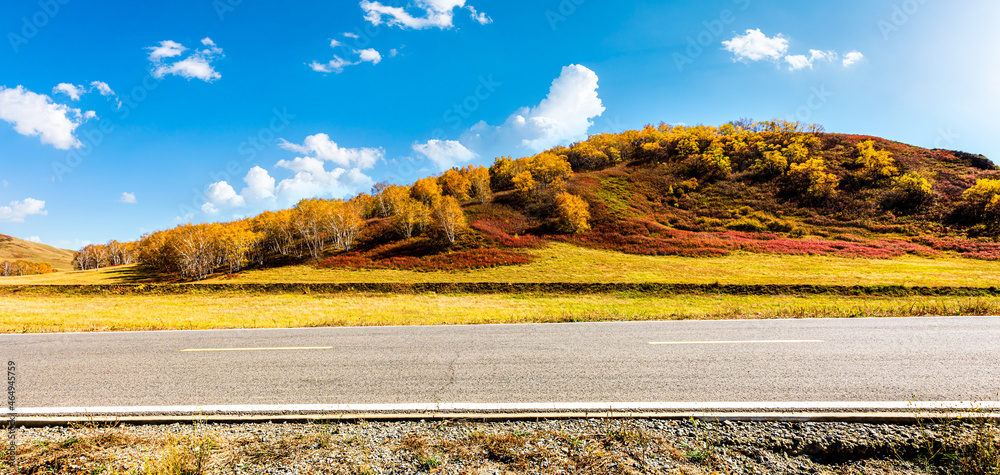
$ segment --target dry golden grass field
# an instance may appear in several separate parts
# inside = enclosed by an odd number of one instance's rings
[[[830,295],[778,295],[774,296],[598,294],[499,294],[495,295],[342,293],[317,295],[198,292],[164,295],[79,294],[36,287],[30,292],[15,291],[16,287],[0,288],[0,332],[104,331],[335,326],[407,325],[691,319],[908,316],[954,314],[1000,314],[1000,297],[850,297]],[[909,257],[887,260],[846,259],[829,257],[741,254],[720,258],[650,257],[587,249],[565,244],[554,244],[534,252],[536,261],[527,265],[457,272],[438,272],[321,270],[308,265],[246,271],[234,276],[209,278],[206,283],[531,282],[599,283],[604,282],[640,283],[653,282],[682,283],[949,286],[990,287],[1000,281],[1000,267],[991,262],[957,258],[927,258]],[[82,272],[65,272],[31,277],[5,278],[2,285],[91,284],[129,283],[142,280],[142,274],[133,266]]]
[[[1000,315],[1000,297],[850,297],[817,295],[787,296],[680,295],[676,296],[613,295],[504,295],[366,294],[354,293],[317,295],[212,293],[163,295],[38,295],[0,294],[0,333],[38,332],[116,331],[353,326],[487,324],[704,319],[781,318],[837,318],[944,315]]]
[[[320,269],[310,265],[299,265],[260,270],[246,270],[234,276],[216,276],[200,283],[449,283],[456,282],[551,283],[646,283],[745,284],[876,285],[1000,287],[1000,266],[995,262],[950,256],[935,258],[910,256],[891,259],[874,259],[739,253],[724,257],[639,256],[610,251],[589,249],[568,244],[553,243],[544,248],[529,251],[536,259],[530,264],[464,271],[430,272],[391,270],[350,270]],[[1,278],[0,285],[41,285],[64,284],[80,285],[132,283],[142,281],[143,277],[133,265],[92,271],[76,271],[34,276]]]

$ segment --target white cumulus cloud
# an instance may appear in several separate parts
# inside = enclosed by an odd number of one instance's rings
[[[295,173],[293,177],[280,181],[276,188],[279,202],[289,204],[305,198],[318,197],[343,197],[369,188],[374,184],[374,180],[357,167],[349,168],[334,168],[327,171],[325,161],[314,157],[298,157],[290,161],[284,160],[278,162],[277,166],[287,169]]]
[[[808,68],[812,69],[812,62],[806,56],[802,55],[790,55],[785,57],[785,61],[789,64],[789,69],[793,71]]]
[[[37,243],[41,243],[41,238],[36,235],[32,235],[34,236],[29,236],[23,239],[26,241]]]
[[[260,203],[275,198],[275,179],[269,175],[267,171],[258,166],[254,166],[247,174],[244,178],[246,186],[240,193],[246,202],[253,203]]]
[[[731,52],[735,55],[735,59],[741,61],[758,61],[766,59],[771,60],[779,60],[788,50],[789,46],[789,42],[779,34],[772,38],[767,37],[760,29],[748,29],[744,35],[738,35],[730,40],[722,42],[726,50]]]
[[[843,61],[843,67],[848,68],[858,63],[864,58],[863,54],[857,51],[853,51],[845,54]]]
[[[134,193],[127,192],[123,192],[120,197],[118,201],[121,203],[129,204],[133,204],[137,203],[136,197]]]
[[[12,124],[15,131],[22,135],[39,137],[42,143],[51,145],[58,149],[64,150],[81,147],[82,143],[74,136],[75,129],[85,120],[95,115],[89,112],[85,114],[78,109],[55,103],[46,95],[33,93],[22,86],[11,88],[0,86],[0,119]]]
[[[469,163],[478,156],[475,152],[471,151],[459,142],[455,141],[431,140],[425,143],[413,145],[413,149],[426,157],[436,164],[442,170]]]
[[[593,124],[592,119],[601,115],[606,110],[598,94],[598,77],[595,72],[581,65],[574,64],[563,68],[560,76],[553,81],[548,94],[537,106],[522,108],[507,118],[504,124],[494,127],[481,120],[462,136],[461,142],[468,148],[483,156],[509,155],[516,152],[537,153],[558,145],[585,139],[589,129]]]
[[[524,107],[509,116],[503,124],[496,126],[481,121],[463,133],[458,141],[437,139],[415,144],[412,149],[435,163],[441,170],[469,163],[477,157],[535,154],[558,145],[563,145],[586,138],[594,119],[606,111],[598,94],[598,77],[595,72],[581,65],[572,64],[563,68],[560,75],[553,81],[548,94],[539,104],[533,107]]]
[[[275,164],[275,168],[287,170],[292,173],[291,177],[278,181],[266,170],[258,166],[253,167],[242,179],[245,185],[239,193],[225,180],[211,184],[204,193],[205,202],[200,210],[206,214],[216,214],[223,211],[241,208],[265,208],[277,206],[289,206],[304,198],[323,197],[344,197],[370,188],[375,181],[363,171],[375,166],[376,162],[384,158],[384,151],[380,148],[345,148],[332,141],[328,135],[320,133],[307,137],[303,144],[295,144],[282,140],[280,146],[287,150],[305,155],[288,160],[281,160]]]
[[[14,201],[6,206],[0,206],[0,222],[23,222],[27,216],[36,215],[46,216],[48,212],[44,210],[45,205],[45,201],[37,200],[32,198],[28,198],[22,201]]]
[[[205,193],[206,202],[202,206],[202,212],[208,214],[214,214],[225,208],[239,208],[244,207],[246,203],[244,198],[236,193],[233,187],[225,181],[220,181],[210,185]]]
[[[725,50],[734,54],[734,61],[778,61],[788,65],[788,71],[797,71],[807,69],[813,69],[815,64],[820,61],[833,63],[841,57],[836,52],[810,49],[808,55],[802,54],[785,55],[789,49],[789,41],[780,34],[773,37],[768,37],[759,29],[748,29],[745,34],[735,36],[730,40],[722,42]],[[861,60],[864,56],[859,52],[853,51],[844,55],[843,65],[846,69]]]
[[[430,28],[449,29],[454,26],[454,17],[455,9],[465,8],[466,0],[416,0],[404,7],[389,6],[377,1],[362,0],[361,7],[365,13],[365,19],[374,25],[388,24],[390,26],[397,26],[404,29],[426,29]],[[487,24],[493,22],[487,15],[477,12],[473,7],[469,6],[474,20],[481,24]]]
[[[168,75],[175,75],[189,79],[199,79],[206,82],[211,82],[221,78],[221,74],[214,69],[212,62],[223,56],[223,50],[216,45],[210,38],[204,38],[201,42],[205,48],[195,51],[183,59],[172,61],[166,60],[181,57],[188,49],[182,45],[173,41],[162,41],[158,47],[146,48],[151,50],[149,57],[153,67],[152,75],[157,78],[162,78]]]
[[[362,62],[369,62],[373,64],[377,64],[382,61],[382,55],[376,50],[372,48],[362,50],[358,51],[358,53]]]
[[[321,160],[330,161],[341,167],[350,168],[368,169],[374,167],[377,162],[384,158],[385,152],[380,148],[342,148],[325,133],[320,133],[306,137],[303,144],[294,144],[280,138],[279,146],[284,149],[302,154],[311,155]]]

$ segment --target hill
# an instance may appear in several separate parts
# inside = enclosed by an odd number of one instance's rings
[[[57,270],[62,271],[73,270],[72,261],[76,251],[61,249],[43,244],[18,239],[4,234],[0,234],[0,261],[13,261],[22,260],[34,263],[48,263]]]
[[[649,126],[642,130],[591,136],[588,140],[520,159],[498,158],[490,168],[471,166],[426,178],[406,186],[382,184],[349,200],[303,200],[296,207],[230,223],[189,225],[146,235],[140,242],[85,248],[80,260],[86,268],[138,261],[168,279],[202,280],[215,273],[302,264],[331,269],[389,269],[419,271],[447,271],[532,263],[538,253],[527,252],[557,240],[589,248],[653,256],[720,257],[740,253],[877,259],[948,256],[981,260],[1000,260],[1000,170],[985,157],[954,151],[924,149],[875,137],[824,133],[821,127],[779,121],[757,122],[744,120],[715,127]]]

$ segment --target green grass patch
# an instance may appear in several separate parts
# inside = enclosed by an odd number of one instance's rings
[[[608,208],[612,214],[618,217],[625,217],[630,216],[629,209],[633,194],[630,188],[630,183],[628,179],[623,177],[611,177],[602,180],[596,194]]]

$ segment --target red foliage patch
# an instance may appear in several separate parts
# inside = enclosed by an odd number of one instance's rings
[[[922,236],[915,239],[915,241],[940,251],[952,251],[958,253],[964,257],[983,260],[997,261],[1000,260],[1000,243],[990,243],[964,239],[960,239],[949,237],[939,238]]]
[[[489,238],[501,246],[511,248],[539,248],[545,245],[545,241],[537,236],[532,235],[512,236],[505,231],[504,223],[498,223],[494,221],[479,220],[472,223],[471,227],[481,232]]]
[[[573,236],[550,236],[554,239],[595,248],[615,250],[637,255],[674,255],[692,257],[714,257],[728,255],[735,251],[790,255],[809,255],[885,259],[908,255],[932,256],[939,254],[935,250],[925,246],[901,240],[836,241],[816,239],[793,239],[765,233],[758,234],[733,232],[717,233],[703,233],[673,230],[655,233],[622,235],[618,233],[597,232]]]
[[[358,254],[348,254],[330,257],[319,261],[316,265],[320,268],[359,269],[386,269],[424,271],[446,271],[475,269],[511,265],[527,264],[533,261],[532,257],[522,253],[496,249],[476,249],[422,257],[415,257],[411,256],[376,259]]]
[[[490,222],[497,228],[505,233],[513,235],[518,234],[524,234],[532,224],[527,216],[526,217],[523,210],[516,209],[510,206],[496,203],[489,203],[478,209],[476,213],[470,216],[470,221],[479,221]]]

